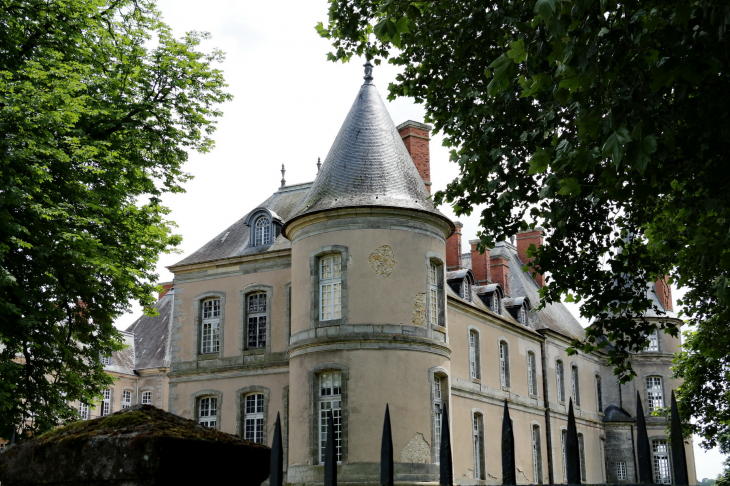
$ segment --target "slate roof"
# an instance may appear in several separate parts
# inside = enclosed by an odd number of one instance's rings
[[[126,332],[133,334],[134,338],[135,362],[134,369],[138,370],[145,369],[167,367],[167,349],[174,297],[174,289],[163,296],[154,307],[160,315],[153,317],[143,315],[127,328]]]
[[[128,331],[121,331],[122,337],[127,348],[112,354],[112,358],[111,365],[105,365],[104,367],[106,371],[119,373],[121,374],[134,375],[136,349],[133,334]]]
[[[604,422],[636,422],[635,418],[632,418],[630,414],[621,408],[613,404],[606,406],[602,420]]]

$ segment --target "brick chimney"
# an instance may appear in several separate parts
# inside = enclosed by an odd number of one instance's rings
[[[477,249],[477,245],[480,240],[478,239],[468,241],[470,242],[471,248],[471,258],[472,270],[475,276],[477,285],[487,285],[491,281],[490,262],[490,253],[488,248],[481,255]]]
[[[397,126],[399,133],[402,138],[405,145],[430,194],[431,191],[430,164],[429,136],[432,126],[409,120]]]
[[[534,260],[534,257],[527,257],[527,251],[531,244],[534,244],[537,249],[543,244],[543,228],[539,227],[535,227],[534,230],[518,233],[516,236],[516,245],[519,258],[525,264]],[[545,282],[544,276],[538,273],[534,278],[536,282],[540,285],[540,287],[544,286]]]
[[[166,282],[158,284],[161,285],[163,290],[158,295],[158,301],[164,297],[174,286],[174,282]]]
[[[493,248],[490,254],[490,267],[492,283],[500,283],[504,291],[505,296],[511,296],[510,287],[510,272],[509,259],[504,249],[500,251],[495,251]]]
[[[457,270],[462,268],[461,232],[463,225],[459,221],[454,222],[455,228],[454,234],[447,239],[446,246],[446,261],[447,271]]]
[[[666,311],[673,311],[673,301],[671,293],[671,287],[668,282],[670,276],[666,275],[664,277],[657,280],[655,284],[655,289],[658,299]]]

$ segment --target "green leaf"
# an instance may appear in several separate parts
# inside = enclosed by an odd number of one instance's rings
[[[657,148],[657,141],[655,135],[648,135],[639,142],[639,148],[636,160],[636,168],[642,175],[650,162],[650,155],[656,152]]]
[[[398,33],[410,33],[409,29],[408,28],[409,19],[406,17],[402,17],[396,24],[396,29]]]
[[[624,127],[621,127],[610,135],[602,147],[602,152],[604,157],[610,157],[613,161],[615,166],[618,166],[624,154],[624,149],[623,145],[631,140],[628,130]]]
[[[553,95],[556,100],[559,103],[564,106],[567,105],[570,93],[567,89],[561,88],[554,91]]]
[[[549,21],[552,17],[556,10],[556,0],[538,0],[535,5],[534,10],[545,22]]]
[[[525,49],[524,43],[522,39],[516,41],[510,42],[511,49],[508,51],[507,55],[516,63],[524,62],[527,57],[527,53]]]
[[[558,192],[559,195],[567,195],[572,196],[580,194],[581,188],[579,182],[576,178],[568,178],[560,180],[560,189]]]
[[[546,171],[549,166],[550,161],[550,157],[548,153],[543,149],[538,147],[534,154],[532,156],[529,162],[530,166],[530,170],[528,171],[528,175],[532,175],[542,173]]]
[[[374,26],[373,31],[375,35],[379,40],[383,41],[386,36],[389,39],[387,28],[387,24],[390,21],[386,18],[384,18]]]

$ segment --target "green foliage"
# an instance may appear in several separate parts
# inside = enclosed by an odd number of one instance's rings
[[[677,336],[678,320],[648,321],[641,316],[653,306],[645,290],[662,275],[670,274],[672,282],[689,290],[682,300],[685,320],[699,331],[677,373],[686,381],[677,392],[683,417],[698,415],[696,430],[710,441],[730,408],[725,363],[718,369],[713,360],[727,360],[730,343],[726,337],[730,320],[730,182],[726,144],[730,137],[730,77],[727,30],[730,23],[730,4],[719,0],[658,0],[618,2],[611,0],[539,0],[531,3],[500,0],[330,0],[329,23],[317,30],[336,47],[329,59],[346,61],[354,55],[386,59],[404,69],[390,89],[390,97],[409,96],[426,106],[427,118],[443,136],[461,175],[434,199],[453,204],[457,214],[467,214],[482,204],[480,239],[485,246],[538,223],[547,229],[547,239],[530,265],[546,274],[548,284],[541,291],[543,304],[560,301],[566,294],[581,304],[582,316],[595,319],[584,342],[573,342],[574,349],[606,348],[599,338],[606,335],[616,347],[606,353],[621,380],[631,379],[630,352],[644,348],[647,335],[658,326]],[[400,32],[398,42],[390,42],[381,27],[372,38],[373,26],[388,25],[407,17],[408,32]],[[714,369],[717,389],[702,386]]]
[[[189,149],[205,152],[211,148],[214,119],[222,114],[215,106],[229,99],[221,72],[210,66],[222,58],[221,52],[201,53],[197,48],[206,35],[193,32],[177,40],[161,20],[152,0],[0,0],[0,259],[0,422],[42,431],[76,417],[68,402],[91,402],[113,381],[104,371],[99,358],[123,347],[112,321],[128,309],[131,298],[148,307],[152,302],[157,257],[180,243],[160,198],[164,193],[183,191],[181,184],[190,177],[181,170]]]

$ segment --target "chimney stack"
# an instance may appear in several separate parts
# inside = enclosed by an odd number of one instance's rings
[[[509,258],[506,249],[498,247],[490,251],[490,266],[492,282],[500,284],[502,286],[505,296],[511,296],[510,283],[510,273]]]
[[[430,160],[429,143],[431,126],[415,121],[409,120],[397,126],[397,129],[411,157],[430,194],[431,191],[430,166]]]
[[[666,311],[673,311],[673,301],[671,293],[671,287],[668,282],[669,276],[665,275],[664,277],[657,280],[655,284],[655,289],[658,299]]]
[[[519,258],[525,264],[533,261],[535,257],[527,257],[527,251],[531,244],[534,244],[537,249],[543,244],[543,228],[539,227],[535,227],[534,230],[518,233],[516,245]],[[543,275],[538,273],[534,277],[535,281],[539,284],[540,287],[544,286],[545,280]]]
[[[164,297],[174,286],[174,282],[166,282],[158,284],[161,285],[163,290],[158,295],[158,301]]]
[[[455,228],[454,234],[447,239],[446,246],[446,261],[447,271],[457,270],[462,268],[462,260],[461,237],[461,228],[464,226],[459,221],[454,222]]]
[[[472,270],[475,276],[477,285],[485,285],[489,284],[491,280],[490,263],[490,253],[488,248],[481,255],[477,249],[477,244],[481,241],[478,239],[468,241],[470,242],[471,248],[471,258]]]

